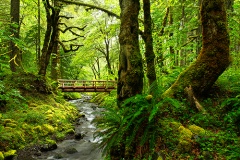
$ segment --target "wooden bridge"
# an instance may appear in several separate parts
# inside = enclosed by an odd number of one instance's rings
[[[116,81],[97,80],[96,81],[78,80],[73,80],[59,79],[58,82],[59,82],[59,86],[58,88],[62,90],[64,92],[109,92],[115,89],[116,89]]]

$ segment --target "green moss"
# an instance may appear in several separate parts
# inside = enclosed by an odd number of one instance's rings
[[[2,152],[0,150],[0,160],[4,160],[4,156]]]
[[[4,157],[6,158],[16,156],[16,150],[10,150],[6,152],[4,152]]]
[[[144,98],[149,101],[154,97],[152,95],[148,95]]]
[[[178,129],[178,130],[180,134],[178,146],[178,149],[183,152],[189,152],[191,150],[192,146],[192,142],[191,137],[192,139],[193,134],[190,130],[182,126],[181,125]]]
[[[68,134],[74,134],[75,133],[74,129],[68,129],[68,131],[67,129],[65,133]]]
[[[194,125],[191,125],[188,127],[189,129],[193,134],[202,136],[205,135],[206,131],[202,128],[198,126]]]
[[[56,136],[57,140],[63,140],[66,135],[64,135],[66,134],[62,132],[58,132],[57,134],[56,132]]]
[[[38,125],[34,127],[33,130],[39,132],[43,131],[42,130],[42,127],[39,125]]]
[[[54,115],[52,114],[48,114],[47,116],[46,114],[46,119],[49,120],[53,119]]]
[[[156,159],[158,160],[162,160],[164,159],[160,156]]]
[[[34,107],[32,108],[38,107],[38,104],[34,103],[30,103],[29,106],[30,107]]]
[[[18,126],[14,123],[8,123],[7,122],[6,127],[16,128]]]
[[[52,145],[56,144],[56,141],[51,139],[46,139],[46,143],[50,145]]]
[[[53,111],[52,110],[48,110],[44,113],[47,114],[53,114]]]
[[[180,133],[180,137],[184,139],[185,138],[190,138],[190,140],[193,134],[191,131],[183,126],[180,126],[178,129],[178,130]]]
[[[12,119],[4,119],[3,122],[4,124],[11,123],[15,123],[17,122]]]
[[[48,124],[44,124],[42,128],[44,128],[42,129],[46,131],[46,132],[51,134],[55,132],[55,130],[53,126]]]
[[[176,130],[181,126],[181,123],[179,122],[170,122],[171,129],[172,127],[175,131]]]
[[[5,130],[10,131],[8,130],[12,130],[12,128],[10,127],[5,127]]]
[[[179,151],[184,152],[190,152],[192,148],[192,143],[191,139],[181,139],[179,142],[178,146],[177,146],[179,150]]]

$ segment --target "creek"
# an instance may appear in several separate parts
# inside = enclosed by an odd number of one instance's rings
[[[90,97],[88,96],[83,96],[82,99],[74,100],[69,101],[76,106],[80,113],[86,115],[83,117],[78,119],[78,120],[77,124],[75,128],[75,135],[78,135],[82,138],[76,139],[78,138],[65,140],[57,144],[57,149],[50,151],[46,152],[42,152],[41,156],[35,157],[38,160],[46,159],[51,160],[58,160],[56,159],[65,160],[102,160],[104,159],[101,154],[101,150],[97,147],[99,139],[94,139],[93,135],[96,130],[96,127],[91,123],[95,117],[97,115],[94,113],[99,112],[103,110],[96,105],[97,104],[91,103],[89,101]]]

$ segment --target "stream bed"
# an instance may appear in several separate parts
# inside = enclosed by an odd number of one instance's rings
[[[96,130],[96,127],[91,123],[95,117],[95,112],[101,111],[101,108],[98,108],[96,104],[92,103],[89,102],[90,97],[84,95],[82,99],[75,100],[71,100],[70,102],[75,105],[79,111],[85,115],[85,116],[79,119],[75,128],[75,135],[78,135],[82,138],[76,139],[65,140],[63,141],[58,143],[57,145],[57,149],[50,151],[46,152],[42,152],[41,156],[34,157],[38,160],[47,160],[45,159],[52,160],[58,160],[56,159],[65,160],[102,160],[104,159],[101,154],[101,150],[97,147],[98,145],[98,140],[100,139],[94,139],[93,135]]]

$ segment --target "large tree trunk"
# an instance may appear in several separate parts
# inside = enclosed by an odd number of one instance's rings
[[[117,97],[120,102],[128,98],[137,94],[141,94],[143,87],[143,74],[142,57],[140,53],[139,44],[139,40],[138,36],[139,32],[138,16],[140,7],[140,4],[138,0],[120,0],[121,14],[121,22],[119,38],[120,45],[119,66],[118,76]]]
[[[142,36],[145,43],[145,55],[147,66],[147,75],[148,79],[149,87],[150,94],[153,94],[155,90],[156,92],[157,86],[156,77],[155,66],[154,62],[155,56],[153,49],[153,45],[152,30],[152,21],[150,11],[150,0],[143,0],[144,19],[144,32],[143,36]]]
[[[163,94],[163,97],[167,96],[174,97],[178,96],[178,93],[181,93],[187,87],[191,86],[195,94],[199,95],[207,93],[211,87],[217,79],[224,71],[229,65],[230,61],[229,60],[229,42],[230,44],[227,26],[226,11],[225,7],[224,0],[203,0],[201,8],[201,18],[202,28],[203,46],[201,52],[196,61],[191,65],[183,72],[179,76],[175,83]]]
[[[52,58],[51,69],[51,77],[53,80],[57,80],[60,76],[60,68],[59,70],[60,66],[59,68],[60,62],[60,56],[59,49],[60,47],[58,42],[59,40],[60,32],[61,31],[57,30],[56,39],[55,39],[52,53],[51,60]],[[57,29],[59,26],[58,24],[58,26]]]
[[[44,76],[46,75],[47,68],[49,63],[52,51],[53,51],[54,43],[56,41],[57,29],[59,17],[60,9],[60,7],[55,6],[55,8],[50,5],[49,0],[43,0],[44,6],[45,6],[47,21],[47,30],[46,30],[44,42],[42,50],[42,54],[40,60],[40,68],[38,74]],[[51,9],[52,13],[50,13],[50,11]]]
[[[41,11],[40,13],[41,8],[39,7],[41,7],[41,3],[40,0],[38,0],[37,4],[38,6],[38,20],[37,18],[38,23],[38,27],[37,31],[38,30],[37,34],[36,49],[36,58],[38,63],[37,65],[38,69],[40,65],[39,65],[41,53]]]
[[[19,22],[20,12],[20,0],[11,0],[11,27],[12,37],[18,39],[19,39],[20,26]],[[12,41],[10,43],[10,67],[12,72],[15,72],[18,71],[16,70],[21,68],[21,59],[20,50],[16,44]]]

